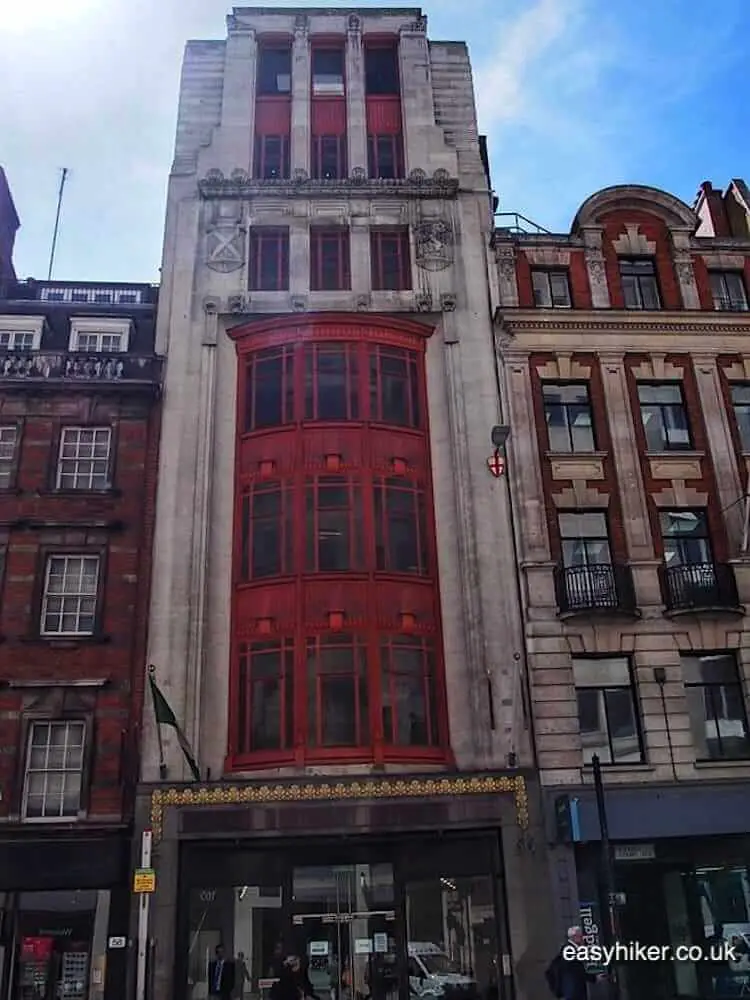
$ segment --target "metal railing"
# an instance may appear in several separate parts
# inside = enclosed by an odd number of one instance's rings
[[[632,614],[636,609],[635,595],[629,567],[616,564],[592,564],[572,567],[556,566],[555,571],[555,584],[557,604],[561,613],[597,611],[615,611]]]
[[[660,567],[660,579],[664,603],[668,610],[676,611],[712,608],[734,609],[739,607],[739,600],[734,571],[730,565],[711,562],[666,567]]]

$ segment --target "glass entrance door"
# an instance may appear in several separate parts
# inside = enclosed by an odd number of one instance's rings
[[[396,920],[393,870],[391,865],[354,864],[294,868],[292,890],[292,917],[295,945],[309,980],[309,988],[319,1000],[397,1000],[399,989],[397,963]]]

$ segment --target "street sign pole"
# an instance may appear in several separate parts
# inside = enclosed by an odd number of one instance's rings
[[[141,892],[139,898],[137,952],[136,1000],[145,1000],[146,992],[146,970],[148,947],[148,922],[150,906],[150,892]],[[142,835],[141,856],[140,869],[150,869],[152,852],[152,830],[144,830]]]

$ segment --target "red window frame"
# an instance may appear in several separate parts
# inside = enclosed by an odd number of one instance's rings
[[[244,391],[245,433],[281,426],[294,421],[294,348],[288,345],[281,345],[260,350],[247,355],[245,366]],[[278,418],[260,417],[259,412],[261,402],[265,407],[269,402],[275,406],[274,396],[278,397]]]
[[[425,748],[440,745],[439,713],[437,709],[437,692],[434,648],[432,642],[423,638],[410,636],[390,636],[380,642],[380,665],[382,692],[383,740],[387,745]],[[424,712],[424,738],[413,742],[399,739],[400,721],[398,715],[398,707],[404,700],[400,695],[403,690],[403,678],[408,678],[417,682],[412,689],[421,690]],[[416,663],[407,666],[404,662],[398,663],[394,654],[400,651],[416,653]]]
[[[391,291],[408,290],[412,289],[411,256],[408,227],[391,228],[372,229],[370,234],[372,283],[373,290]]]
[[[339,135],[325,135],[313,136],[311,142],[311,178],[316,179],[344,179],[347,175],[347,167],[348,155],[346,134]]]
[[[365,566],[365,557],[362,541],[362,489],[360,480],[354,477],[338,475],[322,475],[307,478],[305,488],[305,572],[310,573],[333,574],[362,572]],[[334,540],[343,536],[338,545]]]
[[[290,177],[290,144],[288,135],[283,134],[279,135],[260,135],[255,137],[254,162],[254,175],[256,179],[281,179]]]
[[[429,572],[430,564],[427,542],[427,524],[424,491],[415,481],[401,477],[378,478],[374,485],[374,503],[376,566],[377,570],[389,573],[407,573],[411,575],[425,575]],[[411,551],[405,553],[404,540]],[[411,565],[403,565],[405,555]],[[398,546],[399,534],[402,544]]]
[[[312,226],[310,233],[311,252],[310,257],[310,288],[314,291],[324,291],[347,290],[351,289],[349,230],[342,227],[324,227]]]
[[[368,173],[370,178],[377,179],[403,179],[405,172],[402,134],[386,134],[384,135],[368,135],[367,141],[368,149]]]
[[[285,638],[271,641],[242,643],[239,649],[238,753],[245,754],[290,751],[294,743],[294,643],[292,639]],[[259,688],[265,693],[270,689],[272,698],[274,686],[278,700],[278,713],[274,716],[274,712],[268,710],[267,698],[258,698]],[[258,739],[256,735],[259,727],[267,727],[276,720],[277,738]],[[261,666],[257,665],[261,657],[267,661]]]
[[[334,422],[359,420],[361,415],[359,350],[355,344],[334,341],[304,345],[304,421],[323,421]],[[326,384],[328,378],[331,384]]]
[[[422,415],[423,405],[420,384],[418,357],[411,351],[378,345],[372,348],[369,357],[370,419],[375,422],[417,429],[422,427],[423,420]]]
[[[371,742],[370,710],[369,699],[371,694],[367,658],[367,648],[361,636],[354,634],[326,633],[308,637],[305,642],[305,659],[308,699],[306,745],[313,749],[330,750],[368,746]],[[328,699],[327,692],[337,687],[341,690],[343,680],[351,683],[351,697],[347,712],[343,713],[352,728],[352,739],[336,739],[326,738],[326,729],[331,713],[325,711]],[[340,653],[350,653],[348,662]]]
[[[241,544],[240,580],[246,582],[287,575],[293,571],[293,518],[292,503],[293,495],[288,483],[278,480],[258,480],[242,495],[240,518]],[[270,559],[265,563],[266,569],[258,563],[262,551],[265,555],[263,539],[269,532],[274,540],[274,551],[272,564]]]
[[[249,290],[254,291],[284,291],[289,289],[289,229],[274,227],[253,227],[250,234],[249,277]]]

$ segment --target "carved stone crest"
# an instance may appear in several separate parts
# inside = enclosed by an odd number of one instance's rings
[[[231,226],[218,226],[206,234],[206,266],[211,270],[222,273],[229,273],[239,269],[245,264],[245,232],[237,223]]]
[[[452,264],[454,259],[453,246],[453,233],[449,224],[440,218],[432,220],[424,220],[418,224],[415,230],[416,252],[416,261],[418,266],[425,270],[432,271],[444,270]]]

